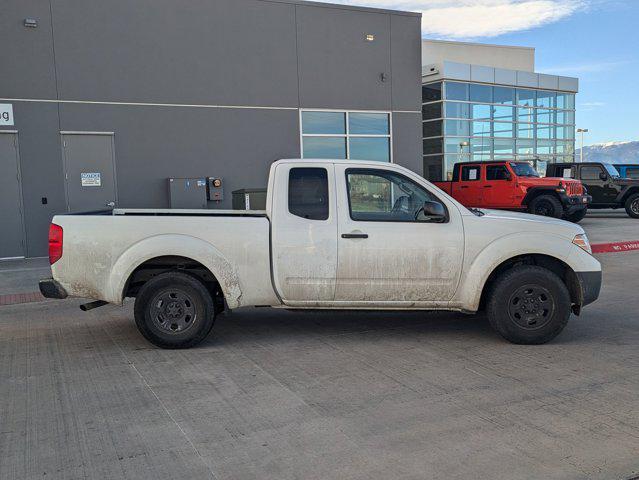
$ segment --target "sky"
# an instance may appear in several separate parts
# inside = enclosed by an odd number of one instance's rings
[[[616,141],[639,141],[639,0],[329,0],[329,2],[422,12],[422,37],[427,38],[527,46],[536,48],[536,68],[538,72],[578,77],[580,81],[580,90],[577,96],[576,127],[589,129],[584,141],[586,145]]]

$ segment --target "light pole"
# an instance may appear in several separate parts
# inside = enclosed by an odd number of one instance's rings
[[[580,158],[580,163],[583,163],[583,158],[584,138],[584,133],[588,133],[590,131],[587,129],[583,129],[579,128],[576,132],[581,134],[581,139]]]
[[[460,149],[460,155],[463,154],[463,148],[469,146],[469,142],[467,141],[463,141],[459,143]]]

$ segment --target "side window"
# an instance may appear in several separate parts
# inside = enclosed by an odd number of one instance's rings
[[[359,221],[381,221],[404,222],[415,222],[422,211],[425,202],[429,201],[441,203],[434,195],[416,183],[401,174],[389,171],[370,169],[347,169],[346,174],[347,188],[351,220]],[[429,221],[427,217],[424,221]]]
[[[627,168],[626,171],[626,178],[639,179],[639,168]]]
[[[581,180],[600,180],[600,173],[604,172],[600,167],[596,166],[582,166],[581,169]]]
[[[481,168],[478,166],[461,166],[461,181],[476,181],[480,180],[480,174]]]
[[[327,170],[323,168],[291,168],[289,175],[289,189],[288,194],[289,212],[294,215],[311,220],[328,220],[329,214],[328,179]]]
[[[507,180],[509,175],[507,168],[503,165],[488,165],[486,168],[486,180],[489,181],[503,180]]]

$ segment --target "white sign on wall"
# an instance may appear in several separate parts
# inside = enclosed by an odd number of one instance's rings
[[[81,185],[84,187],[101,187],[101,173],[81,173]]]
[[[0,126],[14,126],[14,118],[12,104],[0,104]]]

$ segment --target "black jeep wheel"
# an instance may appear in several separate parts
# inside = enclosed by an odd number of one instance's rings
[[[139,330],[146,339],[155,345],[162,348],[189,348],[201,342],[209,333],[214,323],[215,311],[213,299],[204,285],[197,279],[187,274],[179,272],[167,272],[154,277],[143,285],[136,298],[134,310],[136,324]]]
[[[586,216],[587,212],[587,208],[583,208],[583,209],[578,210],[569,215],[566,215],[565,219],[573,223],[577,223],[579,222]]]
[[[628,198],[625,203],[625,208],[628,215],[633,218],[639,218],[639,193],[635,193]]]
[[[530,202],[529,207],[529,213],[557,218],[563,218],[563,206],[557,197],[553,195],[539,195]]]
[[[495,281],[489,293],[487,308],[488,318],[493,328],[504,338],[513,343],[522,344],[543,344],[555,338],[566,326],[571,312],[571,300],[567,287],[557,275],[547,269],[537,266],[521,265],[508,270]]]

